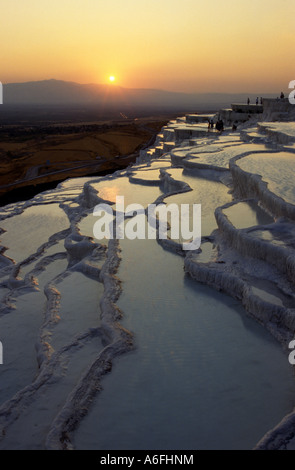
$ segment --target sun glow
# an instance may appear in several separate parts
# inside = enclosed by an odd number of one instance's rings
[[[5,67],[1,69],[0,82],[9,83],[44,80],[51,78],[83,84],[106,84],[110,87],[161,89],[169,91],[198,92],[227,92],[280,93],[282,87],[286,93],[288,84],[294,77],[294,64],[290,57],[289,52],[295,40],[294,24],[295,0],[263,0],[251,2],[231,0],[203,2],[194,0],[166,0],[156,1],[114,0],[106,2],[91,0],[62,1],[11,0],[1,3],[0,58]],[[223,53],[216,55],[216,43]],[[199,48],[200,37],[207,37]],[[215,79],[218,72],[218,85]]]

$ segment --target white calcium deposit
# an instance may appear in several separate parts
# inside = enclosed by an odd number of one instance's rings
[[[204,116],[187,116],[167,123],[152,146],[140,152],[137,163],[110,176],[71,179],[26,201],[0,208],[0,297],[0,338],[3,349],[3,362],[0,366],[0,449],[218,449],[293,448],[295,391],[293,367],[288,360],[288,345],[295,335],[295,201],[294,188],[295,166],[295,126],[293,122],[248,122],[235,131],[227,129],[222,133],[208,129]],[[180,240],[96,239],[93,234],[95,219],[93,208],[101,202],[114,206],[117,196],[125,196],[125,206],[137,202],[146,210],[151,203],[202,204],[202,244],[197,251],[184,251]]]

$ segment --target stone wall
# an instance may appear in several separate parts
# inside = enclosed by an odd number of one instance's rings
[[[288,97],[283,99],[278,98],[276,99],[272,99],[265,98],[263,101],[263,120],[291,120],[295,119],[295,105],[290,104]]]

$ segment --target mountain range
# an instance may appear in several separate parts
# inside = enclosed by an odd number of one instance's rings
[[[4,105],[58,105],[62,106],[75,105],[100,105],[106,107],[115,107],[122,106],[136,108],[136,107],[161,108],[176,110],[180,109],[192,110],[197,108],[200,109],[214,110],[223,107],[230,107],[231,103],[236,102],[246,102],[248,96],[254,103],[257,95],[241,93],[192,93],[174,92],[156,89],[139,89],[125,88],[112,84],[108,85],[88,84],[82,84],[66,81],[52,79],[48,80],[24,82],[22,83],[11,83],[3,84],[3,101]],[[273,95],[267,94],[268,97],[276,97]]]

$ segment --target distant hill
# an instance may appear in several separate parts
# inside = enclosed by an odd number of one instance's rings
[[[214,110],[224,107],[230,107],[231,103],[236,102],[246,102],[248,95],[253,103],[257,96],[252,94],[198,93],[184,93],[153,89],[132,89],[120,87],[113,84],[107,85],[86,84],[50,79],[50,80],[26,82],[24,83],[11,83],[3,85],[3,101],[4,105],[57,105],[61,106],[76,105],[100,105],[106,107],[127,107],[135,108],[139,107],[156,108],[164,108],[167,110],[192,110],[201,109]],[[274,95],[267,94],[268,97],[274,97]],[[259,97],[263,95],[258,94]]]

